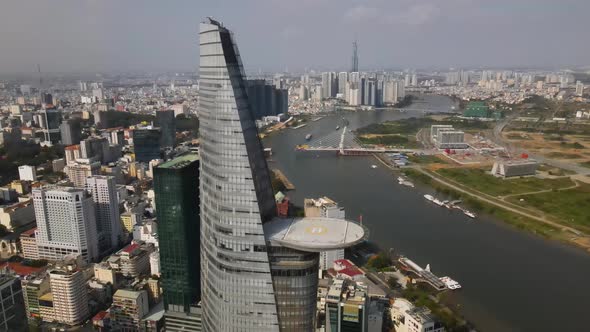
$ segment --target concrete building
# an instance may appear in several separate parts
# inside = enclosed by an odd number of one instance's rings
[[[326,332],[368,332],[368,310],[369,300],[366,287],[351,280],[335,279],[329,289],[325,301],[326,325]]]
[[[7,231],[13,231],[24,226],[34,223],[35,219],[33,204],[32,200],[29,200],[21,202],[3,205],[0,205],[0,224],[6,227]]]
[[[122,229],[120,221],[119,204],[115,178],[111,176],[92,175],[86,179],[86,190],[91,195],[94,202],[95,203],[99,253],[103,254],[117,248],[122,237]]]
[[[27,259],[35,260],[39,260],[39,252],[36,237],[37,228],[36,227],[21,233],[20,237],[21,249],[23,257]]]
[[[40,302],[40,298],[51,291],[50,286],[50,280],[49,276],[45,271],[37,275],[30,275],[21,279],[22,288],[26,311],[28,319],[43,318],[41,313]]]
[[[142,244],[133,243],[128,245],[116,253],[110,256],[107,260],[108,264],[116,271],[120,273],[124,276],[133,277],[147,276],[150,272],[150,266],[149,255],[153,250],[153,246]]]
[[[85,191],[81,189],[49,186],[33,189],[33,198],[37,227],[36,237],[40,258],[51,260],[60,260],[67,255],[81,255],[83,259],[89,262],[94,261],[98,256],[97,235],[94,203],[91,198],[87,196]]]
[[[148,293],[144,290],[137,291],[120,289],[116,291],[113,297],[113,303],[110,310],[111,316],[112,328],[116,331],[141,331],[141,320],[149,311]]]
[[[575,92],[577,96],[583,96],[585,87],[583,83],[581,81],[577,81],[576,84],[576,88]]]
[[[465,134],[463,131],[455,131],[457,130],[449,131],[445,130],[439,132],[436,142],[439,149],[461,149],[468,148],[468,144],[464,142],[464,138]]]
[[[496,161],[494,164],[491,171],[491,174],[497,177],[501,177],[505,178],[526,176],[530,176],[535,175],[539,164],[536,160],[530,159],[524,159],[522,160],[512,160],[504,161],[506,160]]]
[[[65,146],[64,153],[66,161],[66,165],[68,165],[75,162],[76,160],[81,158],[81,152],[80,145],[73,145],[69,146]]]
[[[416,307],[409,310],[404,313],[404,320],[403,324],[395,331],[402,332],[445,332],[445,328],[443,324],[434,317],[429,309],[422,307]]]
[[[326,196],[318,199],[304,199],[304,212],[306,217],[320,217],[340,219],[345,219],[345,212],[344,208],[338,206],[336,202]],[[342,259],[344,259],[344,249],[337,249],[339,250],[324,251],[320,253],[320,258],[319,269],[326,270],[332,267],[335,261]]]
[[[315,315],[320,251],[339,249],[361,242],[365,233],[360,226],[343,220],[339,222],[325,218],[301,218],[287,219],[275,218],[276,208],[268,169],[249,105],[244,79],[244,71],[237,46],[230,31],[217,21],[210,19],[200,25],[200,96],[199,100],[200,128],[200,188],[202,321],[204,331],[312,331]],[[218,96],[224,96],[224,103],[218,103]],[[316,231],[306,233],[306,229]]]
[[[18,167],[19,177],[19,179],[25,181],[37,181],[37,177],[36,166],[22,165]]]
[[[86,286],[86,282],[83,271],[72,265],[57,268],[49,272],[50,280],[51,294],[53,309],[53,318],[49,321],[55,321],[69,325],[78,325],[84,322],[90,315],[88,303],[88,298]]]
[[[79,159],[74,162],[68,163],[64,170],[68,177],[68,178],[76,188],[86,188],[86,183],[88,178],[94,175],[98,175],[100,171],[100,162],[96,161],[92,161],[88,159]]]
[[[61,144],[69,146],[70,145],[80,144],[81,131],[80,124],[78,121],[66,120],[61,123],[60,128]]]

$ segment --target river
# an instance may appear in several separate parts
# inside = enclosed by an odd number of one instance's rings
[[[307,126],[296,130],[287,129],[266,139],[263,144],[273,148],[273,160],[269,166],[280,168],[297,189],[287,194],[296,204],[301,205],[304,198],[327,196],[334,199],[346,209],[347,218],[355,220],[362,214],[364,224],[370,229],[370,240],[383,248],[393,248],[394,252],[405,255],[424,267],[428,262],[434,273],[440,276],[448,275],[462,284],[463,288],[450,296],[463,315],[482,331],[588,331],[586,318],[590,297],[590,255],[570,246],[538,237],[515,229],[499,221],[483,216],[473,221],[458,212],[437,207],[423,199],[423,193],[432,192],[430,188],[408,188],[398,184],[395,176],[372,157],[338,157],[333,153],[295,152],[295,145],[305,143],[304,137],[310,132],[315,138],[332,133],[344,116],[349,122],[349,128],[353,129],[374,123],[414,116],[421,116],[423,112],[374,111],[370,112],[346,112],[330,115],[316,122],[308,122]],[[454,103],[447,97],[425,95],[408,108],[448,111]],[[371,168],[372,163],[379,166],[375,169]]]

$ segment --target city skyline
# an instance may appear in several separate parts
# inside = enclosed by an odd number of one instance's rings
[[[590,4],[580,0],[561,2],[547,0],[539,1],[526,0],[515,4],[508,1],[456,0],[442,2],[429,0],[388,2],[377,0],[357,1],[309,0],[292,3],[267,0],[217,3],[208,1],[196,3],[184,1],[164,5],[153,1],[82,1],[74,3],[63,0],[47,3],[32,0],[18,1],[8,0],[0,13],[0,44],[5,45],[0,67],[0,73],[34,73],[40,63],[43,72],[173,71],[193,71],[197,69],[198,45],[195,40],[198,30],[196,17],[211,15],[240,33],[235,37],[245,46],[242,52],[248,71],[289,70],[351,68],[351,42],[359,40],[359,69],[387,68],[474,67],[535,67],[556,66],[573,67],[590,65],[587,61],[590,47],[580,41],[575,31],[587,31],[590,25],[583,16],[590,8]],[[24,23],[15,12],[27,12],[32,16]],[[44,24],[48,16],[64,24]]]

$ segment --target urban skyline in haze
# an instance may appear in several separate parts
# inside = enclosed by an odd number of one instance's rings
[[[400,68],[552,67],[571,68],[589,66],[590,44],[582,42],[579,32],[590,30],[590,22],[584,17],[590,9],[590,2],[582,0],[524,0],[520,1],[460,0],[437,1],[433,0],[398,1],[370,0],[313,0],[292,1],[264,0],[240,1],[191,1],[179,0],[171,2],[94,0],[73,1],[5,0],[0,6],[0,43],[3,47],[0,63],[0,73],[35,73],[39,63],[44,72],[76,73],[146,71],[193,71],[197,68],[198,50],[197,34],[200,17],[212,15],[237,32],[236,38],[243,46],[242,55],[249,71],[324,69],[350,69],[352,41],[359,40],[359,69]]]

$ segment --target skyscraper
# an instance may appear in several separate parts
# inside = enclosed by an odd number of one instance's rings
[[[169,322],[173,321],[178,325],[182,325],[185,331],[192,331],[191,327],[196,323],[190,323],[196,320],[200,321],[200,316],[197,307],[200,297],[200,268],[199,201],[199,161],[197,155],[189,154],[174,159],[160,165],[154,169],[154,186],[158,227],[160,255],[160,267],[162,286],[164,293],[164,305],[166,312],[166,331],[174,330]]]
[[[80,255],[88,262],[94,261],[98,253],[94,202],[88,197],[83,189],[62,187],[44,187],[34,189],[32,193],[37,225],[37,241],[40,259],[59,260],[69,254]]]
[[[80,142],[81,130],[79,121],[69,120],[65,120],[60,124],[61,139],[61,143],[67,146],[81,143]]]
[[[199,101],[200,127],[200,167],[201,277],[204,331],[312,331],[315,314],[320,251],[342,248],[360,242],[364,236],[363,228],[353,222],[303,218],[275,219],[276,208],[268,170],[244,84],[244,73],[238,49],[231,32],[212,18],[200,25],[200,97]]]
[[[170,110],[161,110],[156,112],[156,126],[160,127],[161,133],[160,140],[160,144],[162,148],[175,146],[176,132],[175,120],[174,111]]]
[[[359,68],[358,67],[358,46],[356,41],[354,41],[353,44],[352,66],[352,68],[351,72],[358,72]]]
[[[160,159],[160,129],[137,129],[133,131],[133,140],[134,152],[136,161],[141,162],[148,162],[154,159]]]
[[[117,195],[116,182],[115,177],[109,176],[94,175],[87,178],[86,183],[86,190],[90,193],[95,204],[96,212],[96,218],[98,237],[98,247],[101,254],[106,253],[118,247],[119,241],[122,234],[122,229],[120,221],[119,204]]]

